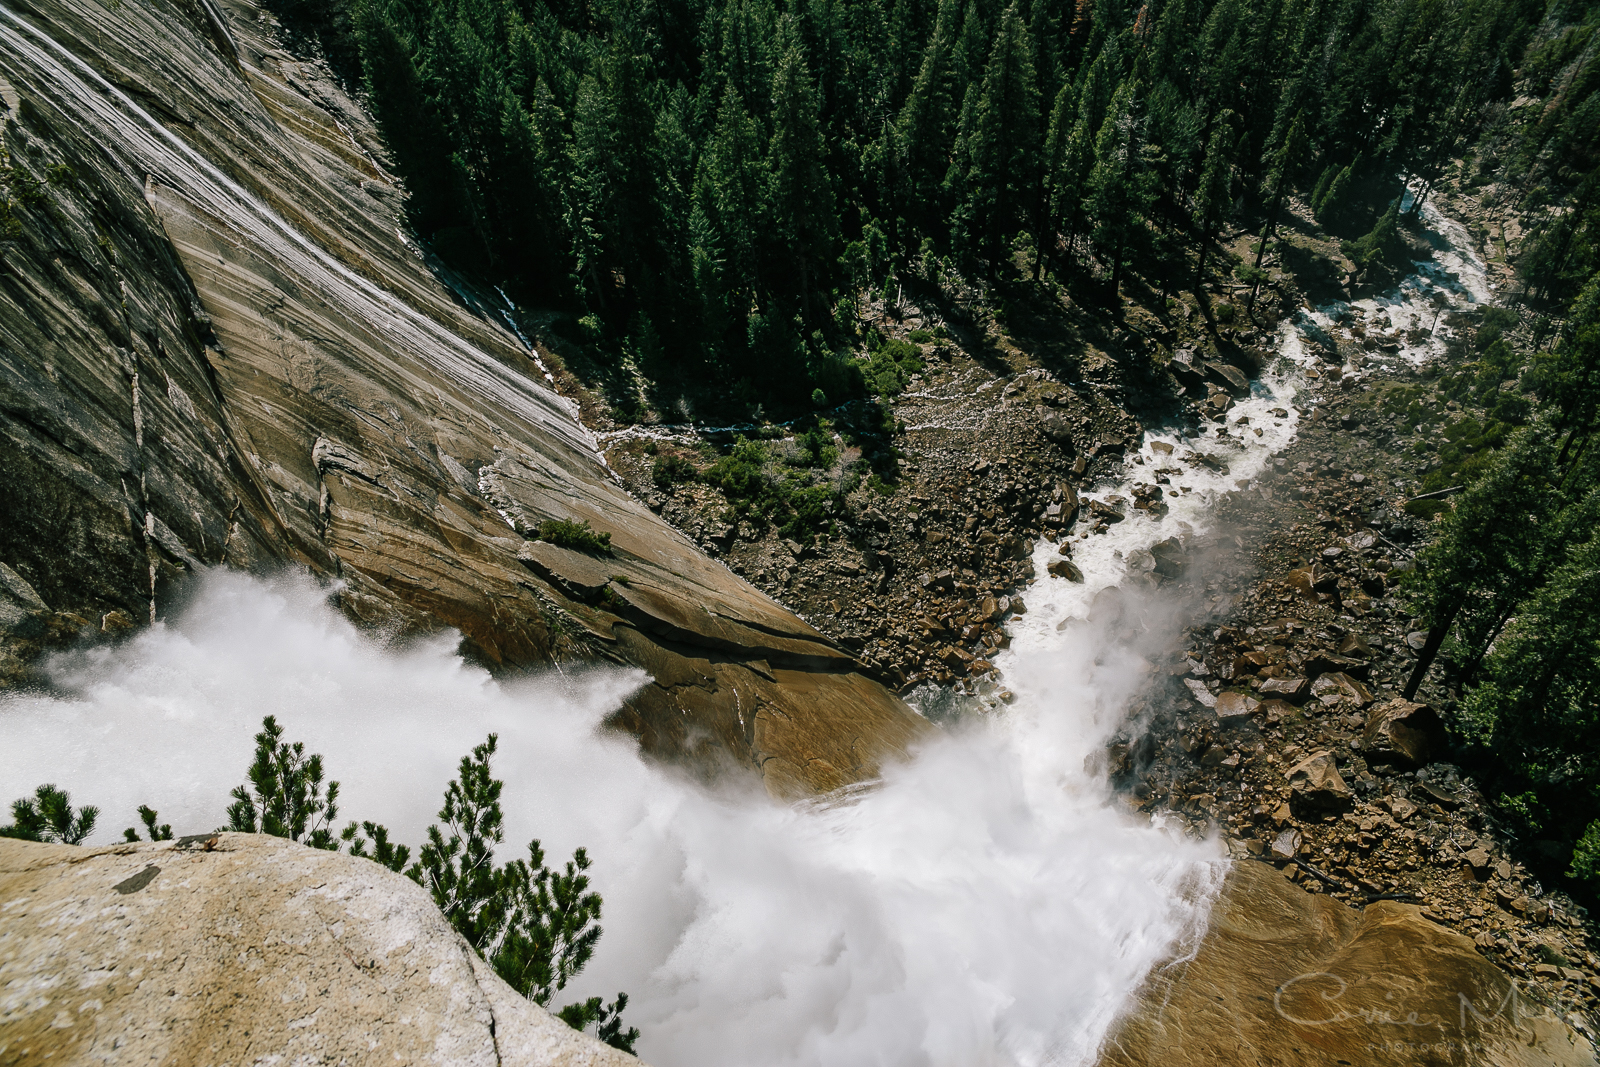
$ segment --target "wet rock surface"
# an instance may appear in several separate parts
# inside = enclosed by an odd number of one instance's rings
[[[1282,1065],[1292,1067],[1332,1064],[1590,1065],[1596,1062],[1592,1045],[1568,1026],[1558,1010],[1520,995],[1510,978],[1482,956],[1469,938],[1440,926],[1415,905],[1381,900],[1358,910],[1327,896],[1308,894],[1262,863],[1236,864],[1213,906],[1206,938],[1192,957],[1180,960],[1152,975],[1141,1009],[1127,1017],[1107,1041],[1102,1065]]]

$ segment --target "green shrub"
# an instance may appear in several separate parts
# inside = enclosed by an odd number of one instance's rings
[[[1569,877],[1593,883],[1600,883],[1600,821],[1595,821],[1590,823],[1585,832],[1575,847],[1571,862],[1571,869],[1566,873]]]
[[[908,336],[910,341],[917,344],[927,344],[933,342],[934,336],[930,331],[923,329],[915,329],[910,332]]]
[[[1259,268],[1250,263],[1244,263],[1236,269],[1235,274],[1242,283],[1253,286],[1263,283],[1269,278],[1266,269]]]
[[[678,455],[659,455],[654,462],[652,472],[652,480],[657,487],[665,490],[669,489],[676,483],[693,480],[697,472],[692,463]]]
[[[882,396],[893,396],[903,391],[910,378],[921,370],[923,365],[918,348],[907,341],[891,340],[886,342],[871,357],[865,369],[865,375],[869,389]]]
[[[798,436],[799,449],[795,461],[803,469],[779,468],[765,444],[738,437],[732,450],[701,475],[705,481],[722,491],[739,519],[755,519],[776,527],[783,536],[804,539],[831,529],[833,512],[842,500],[837,491],[827,484],[812,484],[811,468],[830,467],[838,459],[830,437],[819,428]]]
[[[809,468],[831,469],[838,460],[838,451],[833,445],[832,436],[819,428],[813,428],[797,435],[796,440],[798,452],[793,465]]]
[[[1404,504],[1404,510],[1409,514],[1425,520],[1430,520],[1436,515],[1449,510],[1451,505],[1448,498],[1434,498],[1423,500],[1414,500]]]
[[[1225,302],[1220,302],[1214,306],[1213,313],[1217,321],[1226,324],[1232,323],[1235,318],[1235,308],[1231,303]]]
[[[537,536],[538,540],[583,552],[598,554],[610,554],[611,533],[594,531],[586,520],[575,523],[568,520],[547,520],[539,526]]]

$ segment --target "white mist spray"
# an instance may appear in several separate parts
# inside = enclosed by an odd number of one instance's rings
[[[1128,654],[1083,632],[1062,633],[1055,652],[1016,672],[1017,708],[939,739],[874,787],[799,807],[775,804],[758,791],[712,794],[636,757],[632,742],[596,729],[642,677],[619,670],[500,683],[461,662],[445,639],[388,650],[353,629],[309,582],[212,573],[183,614],[118,646],[60,655],[49,666],[58,694],[10,694],[0,705],[0,792],[9,798],[51,780],[104,811],[98,841],[114,840],[140,803],[152,804],[182,833],[219,825],[229,789],[242,781],[261,716],[274,713],[343,782],[343,816],[379,819],[407,841],[419,841],[459,757],[490,731],[499,732],[510,848],[537,836],[556,858],[587,845],[606,904],[604,940],[572,995],[631,993],[630,1021],[644,1029],[641,1053],[658,1064],[1031,1064],[1080,1062],[1092,1055],[1114,1014],[1150,967],[1199,926],[1222,867],[1214,847],[1184,840],[1125,813],[1083,767],[1120,720],[1137,678]]]

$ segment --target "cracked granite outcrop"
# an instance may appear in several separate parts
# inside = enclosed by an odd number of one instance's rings
[[[94,0],[22,0],[0,9],[0,81],[6,149],[22,184],[43,183],[13,209],[18,226],[0,249],[0,473],[9,504],[1,518],[0,676],[20,679],[38,650],[93,630],[111,633],[157,618],[188,574],[206,567],[300,567],[339,582],[337,597],[352,616],[391,628],[457,627],[483,662],[509,667],[596,658],[643,666],[657,676],[618,717],[656,754],[759,767],[777,794],[821,791],[869,777],[929,727],[824,636],[717,563],[621,489],[567,400],[545,388],[539,361],[475,294],[445,285],[397,220],[403,193],[387,172],[370,122],[318,66],[295,59],[276,45],[267,16],[246,0],[141,0],[111,8]],[[584,520],[612,535],[613,555],[599,559],[527,540],[549,518]]]
[[[21,1064],[220,1063],[397,1063],[481,1067],[627,1067],[640,1061],[572,1029],[508,987],[448,924],[421,886],[368,860],[317,850],[269,836],[225,833],[204,839],[85,848],[0,840],[0,1062]]]

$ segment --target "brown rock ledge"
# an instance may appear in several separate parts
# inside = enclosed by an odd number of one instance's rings
[[[1377,901],[1358,911],[1332,898],[1303,891],[1264,863],[1242,862],[1234,866],[1212,910],[1209,927],[1194,957],[1169,964],[1153,975],[1135,1007],[1116,1028],[1101,1057],[1102,1067],[1217,1065],[1315,1067],[1346,1065],[1491,1065],[1513,1067],[1596,1064],[1595,1049],[1548,1008],[1529,999],[1466,938],[1424,918],[1419,907],[1392,901]]]

